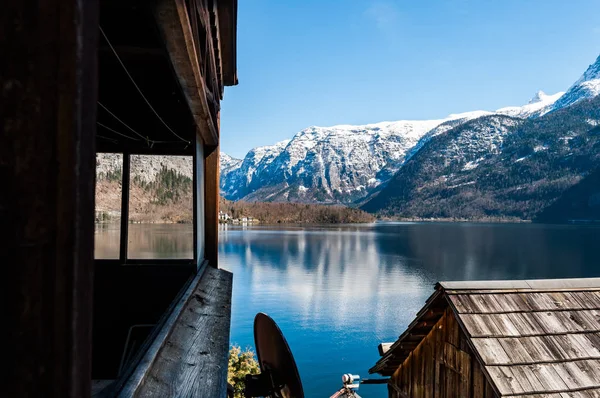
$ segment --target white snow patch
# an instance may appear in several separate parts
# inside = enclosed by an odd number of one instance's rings
[[[481,157],[473,161],[466,162],[462,169],[464,171],[472,170],[478,167],[481,161],[482,161],[486,158],[482,157]]]
[[[448,186],[448,189],[452,189],[457,188],[463,186],[471,185],[477,183],[474,181],[468,181],[470,182],[461,183],[456,185]]]

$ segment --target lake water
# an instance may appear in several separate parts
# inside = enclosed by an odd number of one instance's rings
[[[308,227],[239,227],[223,226],[220,233],[219,261],[221,267],[234,272],[231,343],[253,347],[252,319],[257,312],[265,312],[272,316],[282,329],[296,358],[307,397],[328,397],[339,388],[341,375],[350,372],[369,378],[368,370],[378,360],[377,345],[381,342],[393,342],[404,330],[432,292],[436,282],[442,280],[512,279],[600,276],[600,227],[550,226],[520,224],[378,223],[366,225]],[[132,257],[191,257],[191,225],[131,225]],[[107,253],[110,239],[115,239],[115,230],[105,226],[97,231],[98,254]],[[377,385],[363,385],[358,392],[364,397],[386,397],[386,387]]]

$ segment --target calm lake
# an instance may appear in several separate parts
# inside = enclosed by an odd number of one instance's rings
[[[299,227],[241,227],[221,226],[219,255],[220,267],[234,272],[231,343],[253,348],[253,318],[258,311],[272,315],[283,331],[295,356],[307,397],[330,397],[341,385],[341,374],[350,372],[369,378],[368,370],[378,360],[377,345],[381,342],[393,342],[404,330],[432,292],[436,282],[442,280],[512,279],[600,276],[600,228],[580,226],[548,226],[523,224],[380,223],[364,225]],[[192,254],[191,225],[130,225],[130,257],[186,258]],[[98,225],[96,232],[96,257],[114,257],[118,251],[118,225]],[[386,386],[364,385],[358,390],[362,397],[387,397]]]

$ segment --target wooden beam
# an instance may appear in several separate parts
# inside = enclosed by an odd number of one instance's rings
[[[171,61],[191,112],[206,145],[218,145],[218,128],[213,121],[206,96],[206,82],[201,73],[201,66],[197,56],[197,51],[187,8],[184,0],[159,0],[155,6],[154,13]]]
[[[91,393],[91,341],[93,281],[95,149],[98,19],[98,0],[75,1],[71,0],[5,0],[0,15],[0,73],[2,84],[0,92],[0,174],[3,184],[0,200],[0,224],[3,230],[0,239],[0,263],[4,265],[3,286],[3,360],[6,364],[0,386],[0,397],[89,397]]]
[[[218,146],[205,154],[205,188],[204,202],[205,214],[205,256],[211,266],[218,267],[218,223],[219,201],[219,162],[220,150]]]
[[[238,84],[236,67],[237,23],[237,0],[220,0],[217,2],[218,8],[219,30],[220,56],[222,67],[223,83],[226,87]]]

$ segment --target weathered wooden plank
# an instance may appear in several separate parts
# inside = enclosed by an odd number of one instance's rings
[[[520,338],[520,341],[526,351],[531,357],[534,363],[553,361],[559,361],[563,359],[562,357],[557,357],[553,355],[551,350],[546,346],[546,342],[542,337],[538,336],[531,337],[524,337]]]
[[[531,311],[532,309],[531,307],[523,297],[523,294],[513,293],[507,294],[495,294],[496,300],[501,304],[504,311],[508,312],[512,311],[514,312]]]
[[[458,391],[461,397],[469,397],[471,394],[472,374],[471,373],[471,357],[466,351],[457,350],[457,365],[459,373],[458,375],[459,381]]]
[[[538,322],[542,328],[545,334],[557,334],[570,332],[567,326],[563,324],[562,320],[558,318],[554,312],[537,312],[531,314]]]
[[[468,334],[472,337],[481,337],[502,336],[504,335],[501,330],[496,324],[493,319],[492,315],[474,314],[461,314],[460,318],[463,323],[464,324]]]
[[[458,313],[473,313],[477,311],[471,303],[469,299],[469,295],[456,294],[458,295],[452,295],[448,296],[450,300],[456,309]]]
[[[600,359],[600,348],[591,339],[600,340],[597,334],[573,334],[569,335],[537,336],[513,338],[473,338],[472,342],[486,365],[499,365],[522,364],[546,362],[562,362],[570,360],[587,359]]]
[[[553,368],[563,381],[564,381],[568,388],[568,390],[581,389],[594,386],[587,377],[588,376],[579,369],[574,362],[565,362],[563,363],[554,363],[549,365]]]
[[[543,346],[547,351],[549,351],[552,356],[553,360],[565,361],[569,359],[569,355],[566,351],[564,347],[552,336],[539,336],[540,340],[544,343]]]
[[[486,379],[480,364],[475,360],[473,360],[472,371],[472,393],[471,397],[475,398],[480,397],[485,397],[485,389]]]
[[[136,396],[153,397],[176,396],[226,397],[226,381],[231,301],[232,276],[229,272],[208,267],[200,283],[182,310],[178,319],[142,384],[136,391]]]
[[[579,302],[570,295],[568,296],[562,292],[551,292],[545,293],[539,292],[537,293],[528,293],[523,295],[525,299],[534,310],[539,311],[547,311],[562,310],[571,308],[578,309],[582,308]]]
[[[493,380],[495,385],[499,391],[503,395],[509,395],[522,394],[524,390],[520,383],[512,372],[511,367],[499,366],[486,366],[486,370]]]
[[[531,356],[519,338],[503,338],[498,340],[500,344],[504,349],[507,353],[509,357],[509,363],[532,363],[534,362]]]
[[[568,387],[553,367],[549,364],[544,364],[540,365],[529,365],[525,367],[539,380],[542,385],[546,386],[546,391],[564,391],[568,389]]]
[[[446,335],[446,341],[456,347],[458,347],[460,343],[460,327],[455,317],[453,312],[448,308],[446,312],[446,328],[447,326]]]
[[[520,336],[522,333],[518,328],[512,321],[508,314],[491,314],[489,317],[498,327],[502,336]]]
[[[598,297],[599,292],[572,292],[571,295],[575,300],[579,302],[582,308],[591,309],[597,309],[600,307]]]
[[[511,313],[506,315],[510,320],[514,326],[519,332],[520,335],[536,335],[541,334],[543,330],[539,324],[531,314],[525,313]]]
[[[497,338],[473,338],[472,342],[475,348],[481,357],[485,365],[494,365],[509,364],[511,361],[511,359],[506,352],[503,346],[499,342]]]

